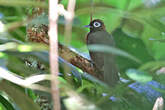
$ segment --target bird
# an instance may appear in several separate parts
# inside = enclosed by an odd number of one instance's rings
[[[118,70],[117,66],[115,62],[115,55],[111,54],[113,53],[104,52],[94,51],[90,50],[89,45],[103,45],[108,46],[115,47],[115,43],[113,39],[112,35],[107,32],[103,21],[99,19],[95,19],[91,21],[89,25],[85,26],[89,28],[90,28],[90,32],[87,34],[86,39],[87,48],[88,48],[91,59],[95,66],[97,70],[97,74],[101,74],[103,78],[102,81],[106,83],[108,85],[112,87],[116,86],[119,80]]]

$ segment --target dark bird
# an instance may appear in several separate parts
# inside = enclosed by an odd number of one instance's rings
[[[99,52],[93,51],[89,49],[89,52],[91,59],[93,62],[98,72],[97,73],[102,75],[103,79],[102,80],[109,85],[113,87],[114,86],[116,85],[119,80],[118,71],[117,67],[115,63],[115,56],[113,54],[106,52]],[[87,44],[87,46],[94,44],[98,45],[102,45],[114,47],[115,45],[112,35],[111,35],[106,31],[104,23],[100,20],[98,19],[94,19],[96,20],[91,21],[89,25],[86,26],[90,28],[90,31],[87,36],[86,40]]]

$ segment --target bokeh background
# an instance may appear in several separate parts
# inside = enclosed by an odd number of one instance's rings
[[[60,69],[59,81],[61,82],[60,87],[60,95],[62,110],[150,110],[153,108],[155,100],[159,97],[164,97],[165,89],[165,42],[165,0],[76,0],[75,10],[75,14],[72,25],[71,38],[69,45],[65,40],[65,26],[67,22],[63,16],[59,16],[58,23],[58,39],[60,43],[75,51],[78,54],[89,58],[88,50],[86,46],[86,36],[90,29],[83,27],[90,23],[91,13],[93,19],[99,19],[103,20],[107,30],[113,37],[115,41],[117,49],[112,51],[112,53],[117,53],[119,49],[127,54],[119,53],[117,54],[116,61],[120,71],[121,82],[114,88],[110,88],[106,86],[87,73],[84,73],[81,69],[74,66],[60,57],[59,59]],[[0,0],[0,110],[52,110],[52,103],[50,91],[46,91],[50,88],[49,78],[45,78],[46,81],[36,81],[38,88],[32,88],[25,85],[30,82],[21,79],[39,75],[49,75],[49,62],[48,45],[29,41],[29,36],[26,31],[30,28],[32,32],[41,33],[39,32],[47,33],[49,21],[48,20],[48,0]],[[69,81],[64,74],[66,64],[70,71]],[[67,10],[68,0],[59,0],[59,3],[63,5]],[[5,75],[14,75],[14,77],[9,77]],[[44,89],[38,89],[41,85]],[[19,79],[21,83],[17,83]],[[48,36],[45,37],[49,40]]]

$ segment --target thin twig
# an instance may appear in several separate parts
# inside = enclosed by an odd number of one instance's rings
[[[94,9],[94,2],[95,1],[91,0],[91,6],[90,19],[90,23],[93,19]]]
[[[67,11],[72,15],[68,17],[69,16],[65,16],[66,21],[65,30],[65,41],[66,45],[70,45],[69,44],[71,40],[72,32],[72,24],[74,16],[74,12],[75,6],[76,1],[74,0],[69,0],[68,6],[67,9]]]
[[[58,30],[57,32],[58,28],[57,26],[58,14],[58,0],[49,0],[49,24],[50,22],[49,27],[49,32],[48,32],[50,40],[49,43],[50,41],[50,69],[52,77],[51,84],[51,88],[52,96],[53,100],[54,110],[60,110],[61,106],[60,104],[60,100],[58,84]]]
[[[72,25],[74,17],[74,13],[75,5],[76,1],[74,0],[69,0],[68,7],[67,8],[67,12],[70,13],[71,16],[65,16],[67,15],[64,16],[66,20],[65,29],[65,36],[64,34],[65,37],[64,42],[65,40],[65,45],[68,46],[69,46],[72,36]],[[64,67],[64,71],[66,79],[71,83],[72,83],[72,81],[71,77],[66,74],[70,73],[70,68],[67,68],[69,67],[65,65]]]

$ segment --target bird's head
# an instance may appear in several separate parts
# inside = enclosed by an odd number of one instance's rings
[[[98,19],[94,19],[96,20],[91,21],[89,25],[85,26],[89,28],[90,28],[90,32],[98,31],[105,30],[105,26],[102,20]]]

